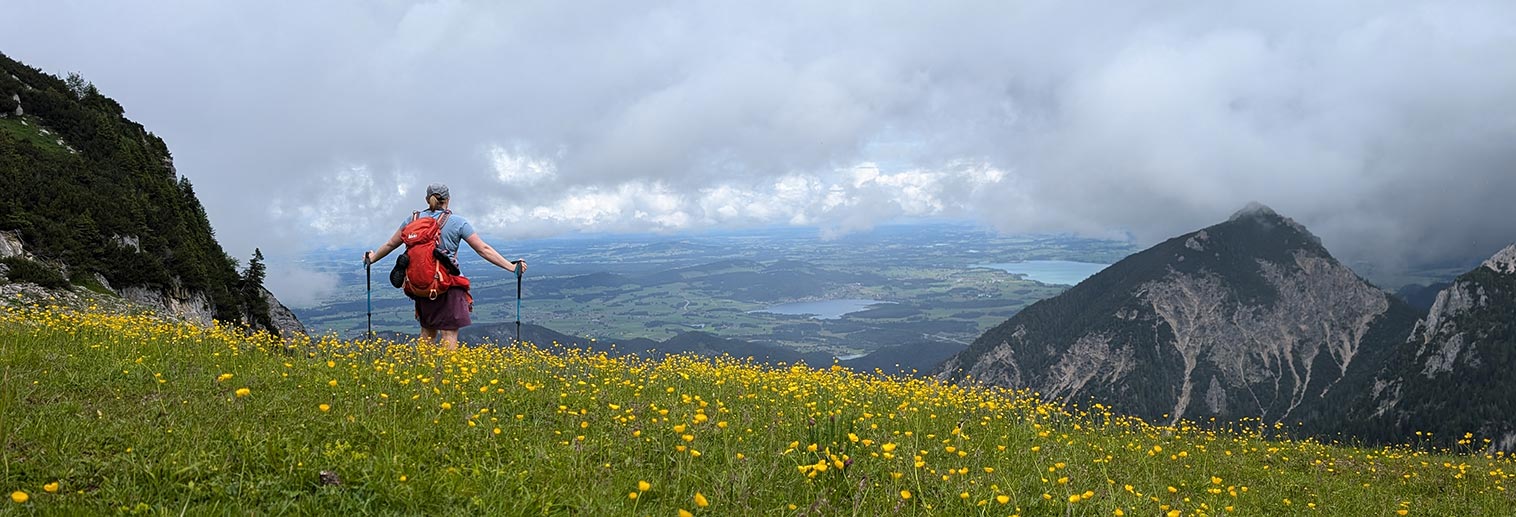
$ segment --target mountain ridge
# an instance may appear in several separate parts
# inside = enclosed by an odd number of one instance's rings
[[[1058,296],[1037,302],[988,332],[936,370],[938,378],[1034,389],[1047,398],[1075,401],[1088,397],[1143,418],[1174,423],[1182,419],[1223,419],[1256,418],[1269,422],[1299,421],[1316,422],[1327,418],[1330,403],[1366,384],[1369,371],[1408,333],[1416,314],[1409,306],[1373,286],[1334,259],[1316,236],[1294,221],[1256,202],[1242,209],[1226,221],[1170,239],[1125,258]]]

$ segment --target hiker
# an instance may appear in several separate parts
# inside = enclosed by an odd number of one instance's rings
[[[378,248],[365,253],[366,265],[375,263],[403,244],[402,230],[420,218],[427,217],[439,220],[442,226],[436,248],[442,251],[449,263],[438,265],[446,267],[452,275],[457,275],[459,241],[465,241],[480,256],[490,263],[519,274],[525,271],[526,265],[524,260],[513,262],[506,259],[491,246],[482,240],[467,220],[454,214],[448,209],[450,198],[448,187],[443,184],[431,184],[426,189],[427,209],[408,216],[392,236]],[[439,342],[447,350],[456,350],[458,330],[471,324],[472,299],[466,278],[458,276],[459,283],[441,293],[434,292],[424,295],[406,291],[415,301],[415,314],[422,328],[421,337],[422,342]]]

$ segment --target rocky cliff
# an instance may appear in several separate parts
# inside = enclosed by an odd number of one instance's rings
[[[148,311],[164,316],[205,326],[213,324],[215,314],[210,301],[205,294],[180,288],[163,290],[138,287],[114,288],[98,274],[91,277],[90,287],[72,285],[44,286],[19,278],[12,278],[9,266],[0,261],[0,303],[53,304],[77,307],[93,306],[111,311]],[[268,306],[272,329],[285,338],[307,334],[307,330],[294,314],[267,290],[260,287],[259,290]],[[14,258],[36,263],[36,257],[28,252],[18,237],[12,233],[0,232],[0,260]],[[239,323],[252,326],[253,316],[245,313]],[[56,264],[39,264],[43,268],[60,267]],[[66,271],[59,271],[59,278],[66,276]]]
[[[308,334],[307,330],[292,311],[266,289],[260,287],[259,290],[269,308],[269,315],[274,330],[278,332],[280,336],[287,337]],[[243,322],[252,321],[251,315],[245,315]]]
[[[1296,222],[1255,203],[1220,224],[1174,238],[1122,260],[1057,297],[1038,302],[991,330],[939,369],[940,378],[1033,389],[1045,397],[1074,402],[1092,398],[1130,414],[1165,423],[1189,420],[1254,418],[1269,422],[1322,422],[1337,401],[1364,390],[1396,344],[1404,341],[1416,319],[1413,309],[1366,282],[1334,259],[1312,234]]]

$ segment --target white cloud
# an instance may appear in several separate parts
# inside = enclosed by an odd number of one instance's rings
[[[166,0],[125,6],[110,2],[30,2],[7,8],[17,23],[0,33],[7,54],[58,75],[77,69],[171,146],[180,172],[191,177],[227,249],[297,253],[294,243],[374,245],[422,201],[414,195],[428,182],[449,183],[458,208],[489,233],[515,237],[586,231],[641,231],[770,224],[811,225],[832,234],[863,229],[895,217],[967,217],[1007,230],[1129,234],[1146,243],[1219,220],[1251,199],[1262,201],[1312,227],[1338,255],[1389,263],[1476,258],[1516,239],[1516,173],[1516,115],[1516,4],[1503,1],[1383,1],[1226,3],[980,2],[923,5],[849,1],[656,5],[632,2],[298,2],[277,6]]]
[[[338,277],[334,274],[315,271],[303,267],[296,263],[270,263],[264,283],[265,287],[287,306],[300,308],[313,306],[330,300],[338,285]]]
[[[581,231],[661,232],[720,227],[774,225],[819,226],[832,236],[868,228],[880,221],[894,218],[945,215],[963,218],[974,210],[973,202],[958,198],[974,195],[999,184],[1007,173],[983,164],[955,164],[943,170],[914,169],[900,172],[880,172],[877,165],[867,164],[823,174],[792,174],[768,182],[724,184],[704,189],[692,196],[682,195],[664,183],[631,181],[608,187],[591,186],[569,191],[560,196],[525,204],[501,204],[476,219],[476,226],[507,236],[532,236]],[[859,171],[868,171],[866,181],[859,181]]]
[[[554,158],[534,156],[526,145],[518,143],[510,151],[499,145],[491,145],[488,150],[491,162],[498,180],[503,183],[518,186],[531,185],[553,181],[557,175],[557,164]],[[563,155],[561,150],[559,156]]]

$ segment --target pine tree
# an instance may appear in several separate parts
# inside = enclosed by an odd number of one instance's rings
[[[266,273],[263,256],[260,248],[255,248],[254,254],[241,275],[239,293],[247,323],[251,327],[256,329],[261,328],[277,334],[277,329],[273,326],[267,301],[263,295],[263,283]]]

